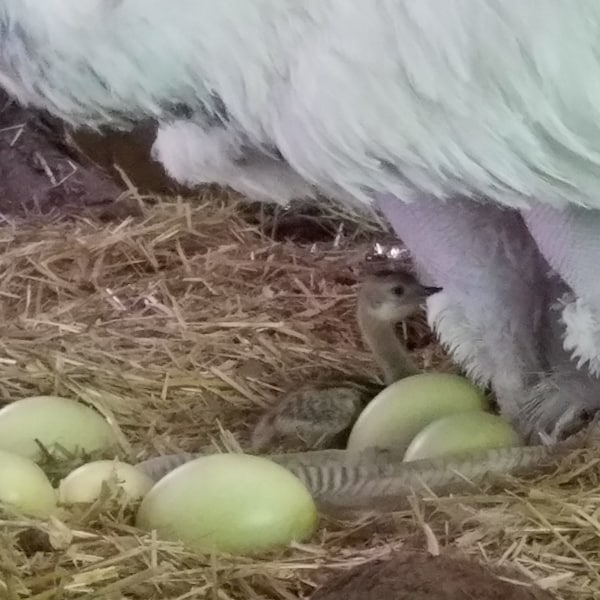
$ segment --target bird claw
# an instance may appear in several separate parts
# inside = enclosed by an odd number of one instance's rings
[[[547,438],[546,442],[542,441],[546,446],[548,441],[552,445],[566,440],[579,433],[583,430],[590,431],[597,428],[600,421],[600,412],[587,409],[576,406],[572,406],[561,415],[557,421],[551,433]]]
[[[555,445],[555,441],[551,435],[547,433],[542,431],[537,431],[537,435],[542,446],[549,447]]]

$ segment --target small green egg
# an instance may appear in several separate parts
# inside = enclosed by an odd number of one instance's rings
[[[509,423],[499,416],[481,411],[472,411],[443,417],[429,424],[414,437],[405,454],[404,460],[409,461],[439,457],[464,452],[519,446],[523,444],[521,438]]]
[[[150,490],[154,483],[152,479],[132,465],[117,460],[101,460],[87,463],[75,469],[60,481],[58,490],[60,502],[64,504],[92,503],[100,497],[103,484],[112,481],[117,486],[121,488],[128,500],[135,501],[142,497]]]

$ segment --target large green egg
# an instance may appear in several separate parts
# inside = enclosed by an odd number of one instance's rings
[[[136,521],[138,527],[147,531],[156,530],[159,537],[169,540],[178,540],[201,552],[221,551],[234,554],[263,552],[285,546],[294,541],[302,541],[311,536],[316,527],[318,516],[312,496],[300,480],[285,468],[265,458],[242,454],[215,454],[200,457],[179,467],[160,480],[146,495],[139,508]]]

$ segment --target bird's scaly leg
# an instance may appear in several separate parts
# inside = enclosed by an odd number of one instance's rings
[[[453,356],[471,378],[482,385],[491,384],[497,398],[501,413],[517,427],[523,435],[539,444],[538,432],[551,429],[552,423],[546,423],[538,411],[530,415],[530,399],[548,365],[545,359],[542,332],[548,316],[548,267],[519,214],[499,207],[464,199],[452,198],[446,202],[426,198],[407,204],[393,197],[381,197],[379,204],[392,226],[414,256],[415,262],[434,284],[442,287],[443,291],[428,300],[429,321]]]

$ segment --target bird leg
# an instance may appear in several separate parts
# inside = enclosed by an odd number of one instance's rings
[[[455,198],[445,202],[435,199],[422,198],[412,203],[404,203],[393,196],[378,197],[379,205],[396,232],[414,256],[416,266],[431,283],[441,286],[444,290],[428,299],[428,314],[429,322],[453,357],[476,383],[484,386],[490,384],[495,392],[501,413],[527,438],[532,437],[539,444],[538,432],[547,430],[549,426],[536,411],[535,418],[529,418],[528,401],[548,366],[541,343],[542,329],[547,326],[548,308],[548,267],[528,231],[522,218],[517,212],[470,200]]]
[[[600,407],[600,297],[600,211],[575,207],[559,210],[537,203],[532,209],[523,212],[523,216],[529,230],[547,261],[569,287],[563,291],[561,301],[563,333],[561,337],[564,356],[560,367],[555,369],[552,384],[546,383],[546,403],[551,396],[558,417],[553,435],[554,439],[562,439],[571,432],[581,427]]]

